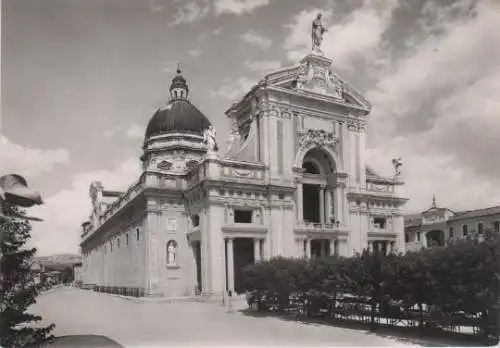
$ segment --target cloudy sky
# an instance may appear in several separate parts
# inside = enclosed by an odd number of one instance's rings
[[[324,41],[324,52],[334,59],[334,69],[364,93],[373,106],[369,124],[368,161],[381,174],[391,174],[391,157],[403,157],[408,212],[428,208],[434,192],[440,205],[459,210],[500,204],[500,158],[497,154],[500,136],[500,2],[493,0],[369,0],[64,0],[2,0],[2,114],[0,136],[0,167],[3,172],[15,171],[24,174],[43,194],[46,204],[29,212],[45,218],[46,222],[34,224],[33,243],[42,255],[63,252],[77,252],[81,222],[87,217],[89,210],[88,188],[91,181],[98,179],[108,188],[123,189],[136,178],[145,126],[155,110],[167,102],[170,82],[178,60],[191,87],[191,99],[215,124],[222,144],[229,129],[224,112],[233,100],[270,70],[295,63],[310,50],[310,23],[319,10],[323,13],[329,30]]]

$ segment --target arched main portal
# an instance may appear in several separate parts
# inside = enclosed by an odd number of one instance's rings
[[[339,221],[338,210],[335,204],[335,200],[337,183],[335,162],[327,152],[320,148],[313,148],[306,153],[302,162],[303,175],[302,184],[302,215],[299,211],[299,218],[301,217],[303,222],[310,223],[331,224]]]
[[[428,247],[437,246],[443,246],[445,243],[445,235],[444,231],[440,230],[432,230],[426,233],[426,239],[427,245]]]

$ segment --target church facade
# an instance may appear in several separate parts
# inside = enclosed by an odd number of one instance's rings
[[[230,106],[226,114],[232,126],[231,143],[226,153],[219,151],[215,139],[215,131],[210,122],[189,100],[189,86],[179,70],[170,87],[170,99],[165,108],[157,111],[147,126],[141,160],[143,171],[139,178],[124,192],[107,191],[99,181],[93,182],[90,187],[92,210],[89,220],[82,225],[81,248],[83,258],[82,281],[101,289],[122,289],[125,294],[134,291],[140,295],[174,297],[200,294],[207,297],[222,296],[230,290],[240,292],[239,274],[244,265],[278,256],[311,258],[329,255],[349,256],[366,248],[388,252],[392,250],[404,252],[405,244],[402,208],[406,201],[399,193],[402,183],[398,167],[395,174],[387,177],[378,175],[367,166],[366,149],[367,119],[371,109],[369,102],[352,86],[333,71],[332,60],[315,50],[303,58],[298,64],[269,73],[237,102]]]

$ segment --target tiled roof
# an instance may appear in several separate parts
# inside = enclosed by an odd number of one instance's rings
[[[471,210],[454,212],[454,216],[449,218],[447,221],[454,221],[458,220],[475,218],[492,215],[500,214],[500,206],[495,206],[486,208]],[[436,210],[450,210],[446,208],[432,208],[423,212],[414,214],[409,214],[404,216],[404,223],[405,227],[419,226],[422,222],[422,216],[427,212],[433,209]]]
[[[473,218],[491,215],[500,214],[500,206],[495,206],[493,207],[485,208],[473,210],[458,212],[456,212],[455,216],[448,220],[456,220]]]

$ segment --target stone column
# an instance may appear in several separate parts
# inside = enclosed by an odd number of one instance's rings
[[[233,291],[234,291],[234,251],[233,238],[227,238],[226,248],[227,266],[228,270],[227,275],[228,273],[227,280],[227,289]]]
[[[306,249],[306,258],[309,259],[311,258],[311,241],[308,237],[305,241]]]
[[[297,185],[297,205],[296,203],[297,211],[297,218],[298,222],[303,222],[303,186],[301,182],[300,181]]]
[[[302,239],[296,239],[296,242],[297,254],[299,258],[303,258],[305,256],[304,253],[304,245],[305,241]]]
[[[325,222],[325,186],[321,185],[323,186],[320,186],[319,198],[320,202],[319,201],[320,213],[320,221],[323,225]]]
[[[261,240],[257,238],[254,238],[254,262],[258,262],[261,261],[260,243]]]
[[[393,241],[391,242],[390,243],[390,250],[391,252],[395,252],[396,251],[395,248],[395,242]]]
[[[344,221],[343,212],[342,195],[343,193],[341,188],[339,187],[337,187],[335,191],[335,196],[336,200],[335,205],[335,212],[336,210],[335,217],[336,221],[340,221],[342,224]]]
[[[368,244],[368,248],[370,252],[373,252],[374,250],[373,241],[369,241]]]
[[[335,255],[336,255],[336,246],[335,239],[331,239],[329,240],[330,250],[330,256]]]

